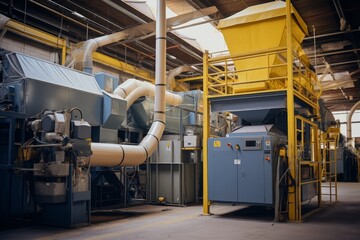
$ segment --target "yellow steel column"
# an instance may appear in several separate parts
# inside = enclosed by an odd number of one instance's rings
[[[317,176],[317,181],[318,179],[317,187],[318,203],[318,207],[321,207],[322,203],[322,182],[323,162],[321,158],[321,133],[317,127],[315,127],[312,133],[314,134],[314,150],[316,151],[315,155],[316,157],[315,161],[317,162],[317,169],[318,167]],[[335,154],[336,156],[336,147],[334,152]]]
[[[296,186],[289,187],[288,208],[289,211],[288,216],[290,221],[299,221],[298,211],[297,213],[298,207],[297,198],[296,194],[297,190],[295,187],[299,187],[298,184],[296,164],[295,153],[295,127],[294,104],[293,76],[292,59],[293,61],[292,48],[291,44],[292,42],[291,17],[291,0],[286,0],[286,13],[287,47],[287,111],[288,133],[288,163],[291,175],[295,178]]]
[[[67,48],[65,44],[64,46],[62,46],[61,61],[61,65],[65,65],[66,59]]]
[[[207,144],[209,136],[209,117],[210,119],[209,112],[209,102],[208,98],[209,94],[208,89],[208,51],[205,51],[204,55],[203,56],[203,214],[210,214],[210,203],[208,197],[208,146]]]

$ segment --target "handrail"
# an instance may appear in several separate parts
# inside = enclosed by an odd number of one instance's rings
[[[265,90],[286,90],[287,86],[287,65],[285,55],[286,51],[286,47],[282,47],[271,49],[251,52],[247,53],[230,55],[212,58],[208,59],[209,70],[207,75],[209,90],[210,90],[209,97],[218,95],[231,94],[231,95],[242,94],[242,92],[250,92],[253,90],[241,90],[241,86],[248,87],[253,84],[267,83]],[[292,51],[294,59],[293,67],[294,77],[294,90],[295,94],[304,101],[308,102],[311,106],[315,107],[322,91],[316,91],[319,85],[316,73],[310,69],[307,65],[295,51]],[[234,66],[237,61],[256,61],[260,59],[262,60],[261,66],[247,63],[242,69],[229,69],[228,66]],[[247,75],[258,71],[262,77],[260,79],[256,79],[257,75],[253,80],[251,75],[249,78]],[[246,80],[239,79],[244,75],[246,76]],[[223,66],[223,70],[218,66]],[[259,90],[255,88],[254,92]],[[255,65],[253,67],[248,65]]]

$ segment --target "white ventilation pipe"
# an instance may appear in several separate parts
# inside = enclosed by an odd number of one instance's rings
[[[352,117],[354,113],[360,106],[360,101],[358,102],[350,109],[347,119],[347,137],[348,143],[351,142],[352,138]]]
[[[143,82],[136,79],[127,79],[126,81],[121,84],[117,87],[116,88],[113,93],[118,96],[124,99],[125,99],[128,94],[135,89],[139,87],[143,84]]]
[[[122,32],[119,32],[99,37],[94,39],[90,39],[84,42],[82,47],[81,48],[74,51],[75,64],[75,68],[79,70],[83,70],[85,72],[92,73],[93,63],[92,54],[96,51],[98,47],[101,47],[127,38],[128,34]]]
[[[324,60],[325,68],[322,74],[322,75],[319,79],[320,82],[325,78],[328,73],[331,73],[329,74],[333,75],[330,69],[330,65],[325,61]]]
[[[135,79],[128,79],[123,83],[116,88],[113,93],[118,96],[126,100],[127,102],[127,109],[129,109],[134,102],[139,98],[143,96],[155,96],[155,87],[153,84]],[[175,106],[181,104],[183,98],[179,95],[168,91],[167,90],[165,94],[166,104],[167,104]]]
[[[156,56],[155,83],[155,93],[154,116],[153,124],[145,137],[138,146],[97,143],[91,143],[91,149],[93,153],[90,158],[91,166],[105,166],[109,167],[120,166],[135,166],[144,162],[155,150],[162,136],[165,126],[165,97],[166,83],[165,85],[166,77],[166,14],[165,10],[166,6],[165,0],[158,0],[157,3],[156,39]]]
[[[193,70],[190,66],[184,65],[179,67],[178,67],[168,72],[168,75],[166,81],[166,88],[169,89],[170,89],[172,81],[176,78],[175,77],[183,72],[189,71],[193,71]]]
[[[155,96],[154,85],[151,84],[143,81],[143,85],[139,87],[134,90],[129,94],[127,96],[125,99],[127,102],[127,109],[129,109],[132,104],[139,98],[143,96]],[[179,95],[166,91],[165,96],[165,100],[167,104],[177,106],[175,105],[179,105],[182,101],[182,97]]]

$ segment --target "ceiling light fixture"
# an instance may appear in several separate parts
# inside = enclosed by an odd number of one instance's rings
[[[87,18],[83,15],[75,11],[71,12],[72,14],[83,19],[85,19]]]

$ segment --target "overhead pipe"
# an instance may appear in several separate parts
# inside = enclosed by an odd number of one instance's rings
[[[172,81],[174,81],[175,77],[183,72],[189,71],[193,71],[193,70],[190,66],[184,65],[183,65],[169,71],[166,80],[166,88],[169,89],[170,89]]]
[[[143,96],[153,96],[155,95],[154,86],[153,84],[147,82],[143,82],[143,85],[137,88],[130,93],[125,99],[127,102],[127,109],[129,109],[132,104],[139,98]],[[179,95],[166,91],[165,96],[165,100],[167,104],[175,106],[180,104],[182,101],[182,97]]]
[[[72,58],[68,59],[68,63],[75,59],[75,68],[92,74],[92,67],[93,63],[92,58],[92,53],[96,51],[97,48],[103,46],[129,38],[130,39],[140,36],[144,36],[151,34],[156,26],[156,22],[151,22],[147,23],[144,21],[140,21],[144,24],[137,26],[133,27],[123,30],[119,32],[89,40],[85,41],[81,47],[72,51]],[[167,24],[167,21],[170,26],[177,26],[194,19],[215,13],[218,10],[214,7],[208,7],[210,8],[203,9],[185,14],[170,18],[167,20],[165,18],[165,24]],[[103,0],[105,2],[109,4],[115,4],[111,1]],[[165,32],[166,34],[167,29],[166,27]]]
[[[92,55],[97,49],[98,48],[127,38],[128,36],[129,35],[123,32],[118,32],[112,34],[103,36],[93,39],[88,40],[84,42],[82,47],[78,49],[77,49],[72,53],[75,60],[75,68],[81,70],[88,73],[92,73],[93,64]]]
[[[91,149],[93,153],[90,158],[90,162],[92,166],[105,166],[109,167],[120,166],[134,166],[139,165],[145,161],[155,150],[162,136],[165,126],[165,98],[166,82],[165,84],[166,76],[166,13],[165,9],[166,5],[165,0],[158,0],[157,3],[156,39],[156,57],[155,80],[155,93],[154,116],[153,124],[145,137],[138,146],[128,145],[124,145],[100,143],[91,143]],[[125,96],[127,96],[125,92],[119,94]]]
[[[128,79],[123,83],[116,88],[113,93],[118,96],[126,100],[127,102],[127,109],[129,109],[132,104],[139,98],[143,96],[155,96],[155,87],[153,84],[135,79]],[[165,93],[165,99],[167,104],[177,106],[175,105],[179,105],[182,101],[182,97],[180,95],[167,91]]]
[[[315,36],[316,39],[326,37],[338,35],[351,33],[358,32],[360,31],[360,27],[355,29],[350,30],[342,31],[337,32],[329,33],[318,35]],[[304,41],[309,40],[313,40],[314,36],[308,36],[310,37],[306,37],[305,36]]]
[[[327,53],[316,54],[308,56],[308,58],[322,57],[327,56],[340,54],[347,53],[355,52],[360,51],[360,48],[356,48],[354,49],[344,50],[331,52]]]
[[[347,137],[348,143],[351,142],[352,138],[352,117],[354,113],[360,106],[360,101],[358,102],[350,109],[347,119]]]
[[[330,66],[325,60],[324,62],[325,68],[322,74],[322,76],[318,79],[320,82],[323,81],[323,80],[329,72],[334,79],[334,76],[330,68]]]

